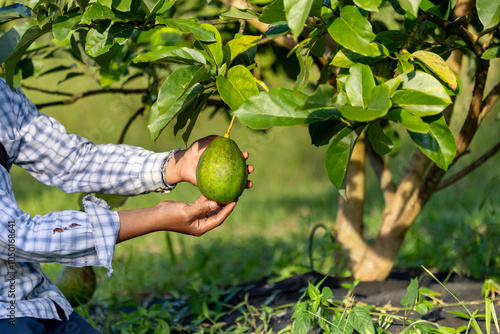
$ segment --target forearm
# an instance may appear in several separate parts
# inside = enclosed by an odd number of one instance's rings
[[[117,239],[117,243],[122,242],[155,231],[169,231],[196,236],[201,236],[206,232],[222,224],[235,207],[235,202],[220,207],[216,202],[210,201],[201,196],[195,203],[184,203],[172,201],[168,201],[162,202],[155,206],[150,208],[118,211],[120,222],[120,228]]]
[[[154,206],[149,208],[145,208],[139,209],[118,211],[120,222],[120,229],[118,233],[117,242],[118,243],[143,235],[153,232],[158,230],[158,225],[157,210]]]

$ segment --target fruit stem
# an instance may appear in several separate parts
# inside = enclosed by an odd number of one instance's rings
[[[230,138],[230,135],[229,135],[234,123],[235,117],[236,116],[233,116],[230,123],[229,127],[224,135],[224,138]]]

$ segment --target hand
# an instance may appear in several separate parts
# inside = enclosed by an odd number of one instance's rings
[[[200,236],[216,227],[220,226],[233,210],[236,205],[236,201],[225,205],[221,205],[202,196],[200,196],[195,202],[190,204],[168,201],[162,202],[157,205],[161,212],[161,216],[166,217],[163,228],[161,229],[176,232],[196,236]]]
[[[218,226],[222,224],[235,207],[236,201],[223,206],[208,200],[203,195],[193,203],[186,203],[171,201],[164,201],[151,208],[117,211],[120,218],[120,229],[118,233],[117,243],[143,235],[155,231],[171,231],[196,236],[200,236]]]
[[[165,179],[167,183],[172,185],[180,182],[185,181],[197,186],[196,177],[196,170],[199,159],[206,148],[217,136],[212,135],[195,141],[188,149],[176,152],[175,154],[169,162],[165,171]],[[252,173],[254,169],[253,165],[248,165],[248,174]],[[242,153],[244,159],[247,160],[249,156],[248,152],[244,151]],[[246,187],[249,188],[254,184],[251,181],[247,181]]]

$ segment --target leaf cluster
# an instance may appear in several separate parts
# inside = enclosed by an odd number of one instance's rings
[[[0,38],[0,60],[5,78],[10,85],[20,85],[23,78],[65,71],[66,75],[62,82],[91,73],[105,90],[116,84],[124,85],[140,78],[146,78],[147,91],[143,98],[143,108],[149,111],[148,126],[152,140],[156,140],[165,127],[175,120],[174,133],[183,130],[183,139],[187,142],[200,113],[208,105],[229,110],[243,125],[259,130],[277,126],[293,126],[308,125],[313,145],[329,145],[325,161],[329,178],[344,197],[347,168],[356,141],[364,134],[376,154],[389,156],[397,153],[399,144],[398,128],[405,129],[416,146],[441,169],[445,170],[453,163],[456,153],[456,142],[442,113],[461,90],[461,82],[444,60],[454,49],[486,59],[498,58],[500,6],[496,0],[477,0],[477,9],[463,17],[452,17],[456,1],[433,2],[429,0],[357,0],[353,1],[279,0],[242,9],[196,1],[190,4],[163,0],[72,1],[68,0],[24,0],[0,9],[0,23],[10,27]],[[262,79],[257,55],[268,45],[281,39],[291,40],[293,45],[288,56],[296,58],[299,69],[293,89],[278,87],[269,89]],[[400,15],[400,29],[391,31],[384,22],[371,18],[383,12],[387,15]],[[43,68],[43,60],[64,56],[72,63],[47,70]],[[266,27],[262,32],[247,26],[256,21]],[[319,79],[313,81],[311,75],[315,66],[320,73]],[[475,35],[466,28],[469,22],[480,32]]]

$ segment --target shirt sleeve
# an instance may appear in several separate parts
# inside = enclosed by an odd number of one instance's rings
[[[16,203],[12,192],[7,189],[0,189],[4,194],[0,200],[0,211],[2,215],[0,230],[0,258],[6,261],[25,262],[52,262],[76,267],[89,266],[102,266],[108,268],[108,275],[112,274],[112,259],[120,225],[118,213],[110,210],[106,202],[93,196],[87,195],[83,200],[85,212],[72,210],[58,211],[43,215],[32,216],[28,213],[23,213]]]
[[[22,92],[16,93],[10,91],[5,93],[7,97],[2,98],[3,105],[4,115],[9,115],[11,123],[6,132],[11,131],[10,138],[6,138],[12,162],[22,167],[39,180],[45,184],[58,187],[66,192],[96,192],[123,195],[127,196],[156,191],[161,192],[167,192],[173,189],[174,185],[166,184],[163,175],[163,169],[176,150],[163,153],[157,153],[138,147],[127,145],[115,145],[111,144],[97,145],[80,136],[67,133],[63,125],[55,119],[39,112],[31,101],[25,97]]]

